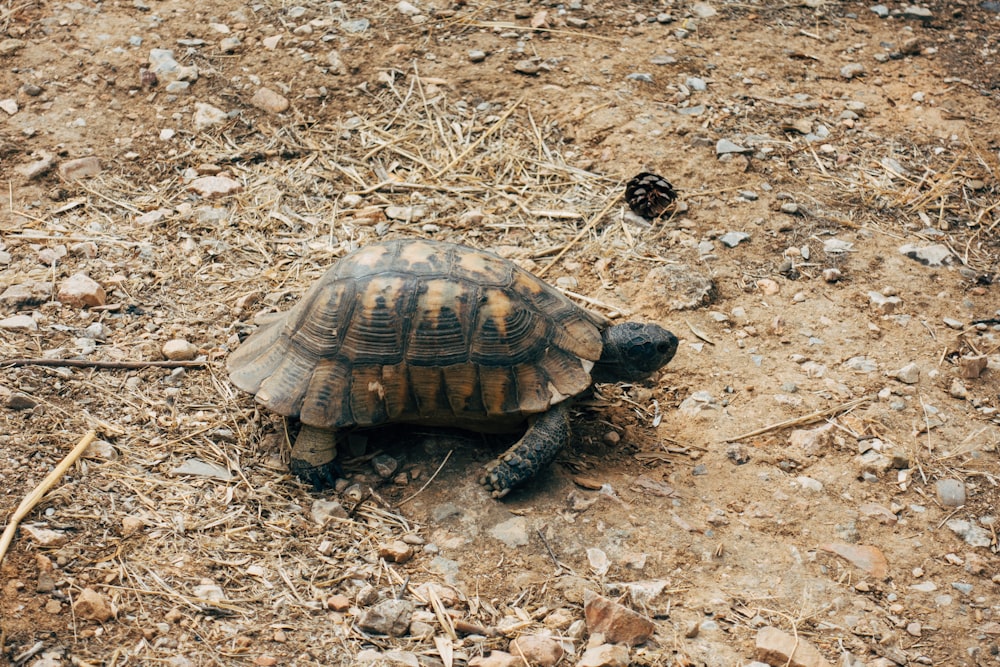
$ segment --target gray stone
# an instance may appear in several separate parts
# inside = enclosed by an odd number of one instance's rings
[[[38,327],[34,319],[28,315],[16,315],[0,320],[0,329],[11,330],[32,331],[36,331]]]
[[[944,507],[958,507],[966,504],[966,488],[963,481],[955,479],[941,479],[936,482],[936,492],[939,500]]]
[[[873,12],[880,18],[887,18],[889,15],[889,9],[885,5],[878,4],[868,8]]]
[[[942,244],[935,244],[923,246],[919,246],[915,244],[905,244],[898,249],[900,253],[925,265],[931,267],[940,267],[952,263],[953,259],[952,251],[946,246]]]
[[[856,356],[848,359],[843,365],[847,368],[856,372],[863,373],[868,373],[876,371],[878,367],[876,361],[872,358],[865,356]]]
[[[986,530],[966,520],[960,519],[952,519],[946,522],[947,527],[963,539],[971,546],[989,548],[992,542],[991,534]]]
[[[714,16],[718,13],[717,10],[706,2],[695,2],[691,7],[692,13],[699,18],[709,18]]]
[[[639,81],[645,83],[653,83],[654,79],[650,73],[642,72],[630,73],[632,74],[627,75],[627,79],[632,80]]]
[[[719,241],[728,247],[732,248],[737,246],[742,242],[751,240],[750,234],[743,232],[728,232],[719,238]]]
[[[840,76],[849,80],[862,75],[867,71],[863,64],[859,63],[850,63],[843,66],[840,70]]]
[[[341,22],[340,26],[345,32],[353,34],[363,33],[369,29],[370,25],[370,21],[367,19],[361,18],[363,19],[354,19]]]
[[[685,82],[685,84],[690,90],[700,92],[707,90],[707,85],[705,81],[698,77],[688,77]]]
[[[736,143],[728,139],[720,139],[716,144],[716,151],[717,155],[747,153],[751,150]]]
[[[382,601],[370,608],[364,610],[358,619],[358,626],[366,631],[389,636],[403,636],[408,631],[415,607],[415,603],[409,600],[401,600],[391,599]]]
[[[515,547],[527,545],[529,541],[528,523],[526,518],[517,516],[496,525],[490,530],[490,534],[496,539],[502,542],[509,547]]]
[[[468,53],[468,57],[471,62],[476,63],[481,62],[485,60],[487,56],[487,52],[480,50],[470,50]]]
[[[915,384],[919,381],[920,375],[919,367],[914,363],[910,363],[899,369],[892,371],[890,371],[889,376],[896,379],[905,384]]]
[[[194,118],[194,126],[197,131],[202,131],[227,120],[228,116],[223,110],[206,103],[196,102],[194,105],[195,109]]]
[[[931,20],[933,17],[932,11],[926,8],[912,5],[909,5],[903,11],[903,16],[906,18],[915,19],[926,22]]]

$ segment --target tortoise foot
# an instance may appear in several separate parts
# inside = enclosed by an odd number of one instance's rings
[[[563,404],[559,404],[546,413],[539,416],[532,422],[524,436],[497,459],[490,463],[479,480],[490,492],[491,496],[498,499],[506,495],[515,487],[529,480],[550,463],[569,439],[568,408]]]
[[[306,461],[293,458],[290,462],[289,467],[291,472],[302,481],[310,485],[317,491],[333,488],[338,478],[343,477],[343,472],[340,466],[335,460],[319,466],[313,465]]]

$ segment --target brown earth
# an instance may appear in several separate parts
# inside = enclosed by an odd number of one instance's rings
[[[0,375],[0,512],[5,518],[91,427],[107,445],[75,465],[23,523],[59,531],[51,544],[21,530],[0,568],[0,660],[29,664],[354,664],[377,651],[376,664],[421,664],[464,663],[521,635],[548,632],[566,638],[575,665],[585,645],[583,590],[600,591],[655,619],[656,637],[629,654],[637,665],[738,665],[754,660],[757,630],[774,625],[813,645],[833,664],[987,665],[1000,663],[1000,604],[996,529],[1000,432],[1000,182],[1000,15],[994,2],[932,2],[929,21],[906,17],[899,2],[881,19],[862,2],[714,2],[711,17],[693,2],[485,5],[419,1],[417,17],[390,3],[136,2],[7,3],[0,7],[0,173],[10,192],[0,214],[0,290],[21,286],[0,298],[0,319],[27,314],[37,329],[0,328],[0,358],[80,358],[107,362],[160,360],[162,344],[177,337],[194,343],[208,367],[176,370],[6,366]],[[605,314],[659,322],[683,338],[679,354],[656,381],[643,386],[605,386],[575,406],[573,443],[543,478],[498,503],[476,484],[477,472],[503,443],[439,432],[377,433],[345,457],[349,489],[315,494],[287,475],[283,423],[227,384],[223,360],[263,312],[285,309],[334,259],[375,238],[403,236],[456,240],[510,256]],[[624,212],[624,181],[644,169],[664,175],[681,191],[682,205],[671,217],[648,223]],[[404,591],[428,634],[386,638],[358,625],[375,601]],[[59,285],[76,272],[89,275],[106,291],[106,304],[83,308],[58,295]],[[198,68],[183,91],[170,74],[148,75],[150,49],[172,49],[179,64]],[[195,177],[231,176],[242,190],[210,201],[188,188]],[[799,429],[833,426],[806,447],[784,426],[742,435],[822,410]],[[899,251],[905,244],[950,248],[946,266],[926,266]],[[312,518],[316,499],[340,499],[348,513],[323,527]],[[964,484],[965,504],[945,507],[936,486],[941,479]],[[73,180],[65,165],[87,155],[99,159],[100,173]],[[110,619],[77,604],[88,587],[114,608]],[[261,108],[253,96],[264,86],[289,100],[288,110]],[[381,479],[370,462],[387,453],[405,476]],[[426,582],[448,583],[458,594],[434,607]],[[386,545],[405,536],[414,555],[397,564]],[[988,358],[979,376],[961,377],[963,356]],[[227,115],[198,127],[196,104],[209,104]],[[481,625],[489,632],[452,632],[445,616]],[[717,157],[720,138],[744,145],[749,152]],[[746,232],[750,239],[730,249],[719,240],[727,232]],[[698,391],[711,398],[701,411],[680,404]],[[920,371],[913,384],[892,375],[912,362]],[[865,66],[859,77],[840,74],[850,62]],[[900,301],[878,308],[872,290]]]

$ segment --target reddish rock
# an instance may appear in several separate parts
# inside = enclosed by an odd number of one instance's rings
[[[86,588],[79,593],[73,603],[73,611],[77,617],[87,620],[95,620],[101,622],[109,620],[114,614],[113,610],[110,604],[104,596],[90,588]]]
[[[351,600],[347,596],[340,594],[335,594],[328,597],[326,601],[326,605],[329,609],[340,612],[345,612],[351,607]]]
[[[800,667],[832,667],[831,663],[826,660],[813,645],[801,637],[797,637],[773,627],[763,627],[758,632],[756,640],[756,658],[773,666]]]
[[[587,628],[590,633],[602,633],[609,642],[625,644],[632,646],[644,643],[649,640],[655,630],[655,624],[646,617],[606,598],[586,590],[584,595],[585,601],[585,615]]]
[[[413,548],[400,540],[396,540],[379,545],[379,555],[387,561],[398,563],[404,563],[411,559],[413,555]]]
[[[106,304],[106,294],[104,289],[95,281],[85,274],[78,273],[71,276],[60,284],[57,295],[58,300],[68,306],[87,307],[100,306]]]
[[[250,104],[260,109],[273,113],[280,113],[288,109],[290,104],[288,99],[278,93],[267,88],[261,88],[251,97]]]
[[[821,545],[821,549],[839,556],[849,561],[856,567],[880,579],[884,579],[888,573],[888,563],[883,553],[877,548],[872,546],[841,543],[828,543]]]

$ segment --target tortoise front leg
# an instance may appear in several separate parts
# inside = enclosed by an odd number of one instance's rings
[[[335,461],[336,455],[336,436],[333,430],[301,424],[301,429],[291,449],[290,468],[291,472],[304,481],[310,484],[317,490],[333,487],[341,471]]]
[[[499,457],[488,465],[480,481],[491,493],[494,498],[502,498],[514,487],[528,480],[553,461],[559,451],[568,441],[570,436],[568,405],[564,402],[551,408],[548,412],[538,415],[530,424],[524,436]]]

